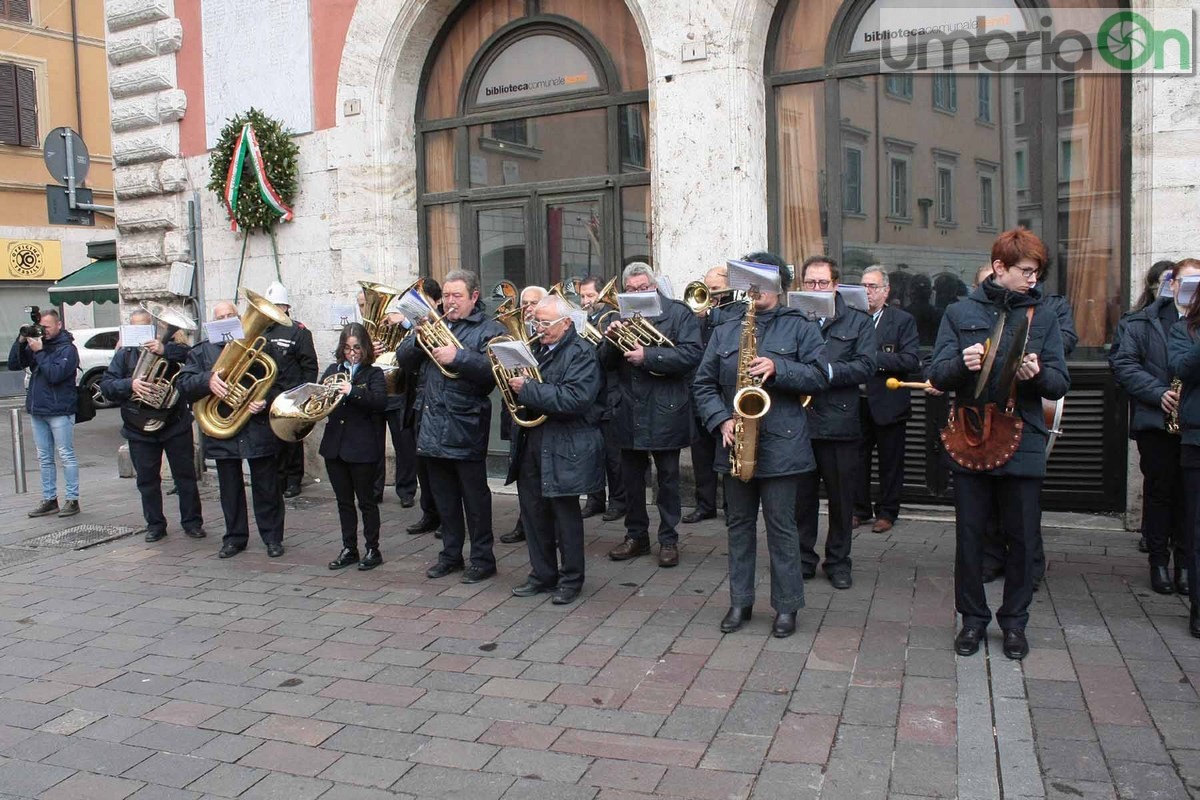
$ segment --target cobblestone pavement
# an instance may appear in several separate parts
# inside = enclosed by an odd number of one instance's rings
[[[721,637],[716,626],[727,605],[724,532],[714,521],[684,528],[679,568],[660,571],[648,557],[617,565],[602,556],[623,535],[619,524],[588,522],[588,576],[582,601],[565,608],[508,594],[525,575],[524,547],[499,545],[500,577],[475,586],[423,578],[440,543],[402,532],[415,515],[390,497],[384,508],[384,566],[368,573],[325,569],[340,544],[329,489],[314,485],[289,505],[285,557],[268,561],[259,542],[234,560],[216,560],[221,525],[213,491],[206,490],[209,539],[192,542],[175,529],[156,546],[132,536],[81,551],[29,546],[29,540],[75,523],[140,527],[135,488],[108,464],[84,470],[83,514],[71,520],[26,520],[35,492],[0,502],[0,796],[58,798],[369,800],[376,798],[703,798],[1183,798],[1200,796],[1200,641],[1187,636],[1184,600],[1151,594],[1135,537],[1097,519],[1072,529],[1046,529],[1049,576],[1036,598],[1030,629],[1033,652],[1022,665],[1003,659],[994,627],[987,654],[960,660],[953,655],[952,526],[903,518],[886,537],[860,530],[854,544],[855,586],[838,593],[822,577],[810,582],[796,636],[771,640],[764,584],[754,621],[742,633]],[[516,497],[496,494],[496,533],[511,529]]]

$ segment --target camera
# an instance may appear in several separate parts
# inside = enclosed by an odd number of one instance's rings
[[[32,306],[25,309],[31,320],[32,324],[20,326],[19,335],[26,338],[41,338],[44,334],[44,327],[39,324],[41,313],[39,306]]]

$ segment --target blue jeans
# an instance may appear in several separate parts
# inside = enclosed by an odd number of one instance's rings
[[[79,500],[79,473],[73,440],[74,415],[43,416],[39,415],[30,415],[40,466],[43,500],[57,500],[57,492],[55,451],[57,451],[63,468],[66,487],[65,500]]]

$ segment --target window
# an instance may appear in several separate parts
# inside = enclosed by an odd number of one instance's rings
[[[1075,77],[1064,77],[1058,79],[1058,111],[1061,113],[1070,113],[1079,110],[1076,88],[1077,83]]]
[[[933,107],[937,110],[952,113],[957,111],[956,75],[940,73],[933,76]]]
[[[937,215],[936,219],[939,224],[954,224],[954,172],[952,168],[938,166],[937,171]]]
[[[528,120],[521,119],[492,123],[491,128],[491,135],[496,141],[520,145],[531,145],[529,133]]]
[[[34,70],[9,63],[0,62],[0,144],[14,145],[25,147],[37,147],[39,143],[37,112],[37,96]]]
[[[1013,90],[1014,106],[1013,121],[1014,125],[1019,125],[1024,123],[1025,116],[1024,90],[1023,88],[1016,88]]]
[[[980,227],[988,229],[995,229],[994,198],[994,184],[993,177],[989,175],[980,175]]]
[[[900,74],[889,74],[886,79],[885,86],[886,93],[890,96],[898,99],[911,100],[913,96],[913,75],[906,73]]]
[[[982,74],[977,76],[978,96],[978,101],[977,120],[981,122],[988,123],[992,123],[991,100],[991,76]]]
[[[1019,193],[1028,193],[1029,189],[1028,156],[1026,145],[1019,145],[1014,153],[1014,171],[1015,187]]]
[[[909,163],[907,158],[893,156],[890,160],[889,169],[890,191],[890,199],[889,216],[895,218],[906,219],[910,218],[909,205]]]
[[[119,335],[119,331],[106,331],[95,335],[88,340],[84,346],[86,349],[114,350],[117,346]]]
[[[843,151],[844,155],[843,166],[843,211],[852,214],[863,214],[862,191],[862,151],[854,147],[846,147]]]
[[[647,151],[646,122],[648,118],[648,105],[634,105],[621,107],[619,119],[619,138],[623,171],[645,171],[649,166]]]
[[[0,18],[7,21],[27,23],[31,22],[30,5],[30,0],[0,0]]]
[[[1084,180],[1087,172],[1085,138],[1087,134],[1087,130],[1067,129],[1061,133],[1058,152],[1058,175],[1060,183]]]

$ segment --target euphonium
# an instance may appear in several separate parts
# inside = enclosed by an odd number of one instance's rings
[[[548,419],[545,414],[532,419],[524,419],[519,415],[526,408],[519,404],[508,383],[511,378],[522,377],[539,382],[543,381],[538,367],[511,369],[504,367],[492,350],[492,344],[515,341],[522,341],[511,336],[497,336],[488,343],[487,353],[492,365],[492,372],[502,399],[516,425],[525,428],[533,428],[541,425]]]
[[[363,324],[373,343],[382,345],[382,352],[376,357],[375,364],[384,372],[388,395],[397,395],[400,391],[400,375],[395,354],[396,348],[409,330],[400,325],[388,322],[388,308],[394,298],[403,293],[399,290],[391,286],[365,281],[359,281],[364,297]]]
[[[282,393],[272,402],[269,412],[269,423],[276,436],[285,442],[300,442],[315,428],[316,423],[330,415],[345,398],[340,388],[351,381],[348,373],[339,371],[332,374],[319,384],[307,383]]]
[[[169,410],[177,404],[179,396],[174,383],[181,366],[143,348],[130,377],[153,384],[148,394],[132,396],[136,403],[122,411],[127,424],[145,433],[152,433],[161,429],[169,416],[158,412]],[[193,320],[180,310],[154,302],[148,302],[143,307],[163,330],[157,341],[165,346],[180,329],[191,333],[197,326]]]
[[[437,313],[434,302],[423,292],[423,281],[419,279],[410,289],[418,294],[430,311],[425,323],[415,324],[417,343],[444,376],[451,379],[458,379],[458,373],[451,371],[437,362],[433,355],[433,349],[444,346],[451,346],[457,349],[462,349],[462,345],[450,329],[443,316]]]
[[[1182,381],[1180,377],[1175,377],[1171,382],[1169,387],[1171,391],[1176,393],[1178,399],[1176,407],[1174,411],[1166,415],[1165,424],[1167,432],[1173,434],[1179,434],[1181,429],[1179,415],[1179,405],[1181,401],[1182,387]]]
[[[755,300],[758,292],[748,292],[747,308],[742,325],[739,347],[737,373],[737,387],[732,403],[735,422],[733,437],[734,441],[730,451],[731,474],[746,483],[754,476],[757,460],[757,448],[759,433],[759,420],[770,410],[771,400],[767,392],[761,387],[762,379],[749,374],[749,365],[757,356],[756,311]]]
[[[572,308],[576,310],[583,310],[578,304],[569,298],[567,294],[573,294],[578,297],[578,286],[580,282],[578,278],[572,278],[565,282],[560,282],[551,287],[548,294],[558,297],[564,301]],[[603,340],[603,336],[599,329],[586,319],[586,314],[583,330],[578,331],[579,335],[594,345],[599,345]],[[570,293],[566,289],[571,289]]]
[[[498,322],[507,330],[510,337],[514,340],[528,344],[530,340],[527,327],[524,322],[524,311],[516,302],[515,298],[508,297],[498,306],[494,314],[494,319]]]
[[[256,401],[263,400],[277,377],[277,367],[273,359],[264,353],[266,339],[261,335],[273,323],[287,327],[293,325],[292,320],[275,305],[253,291],[245,289],[245,296],[248,302],[248,308],[242,317],[243,339],[226,343],[211,371],[215,374],[219,374],[228,387],[228,394],[223,400],[209,395],[193,404],[193,413],[202,432],[211,438],[227,439],[236,435],[250,419],[249,406]]]

